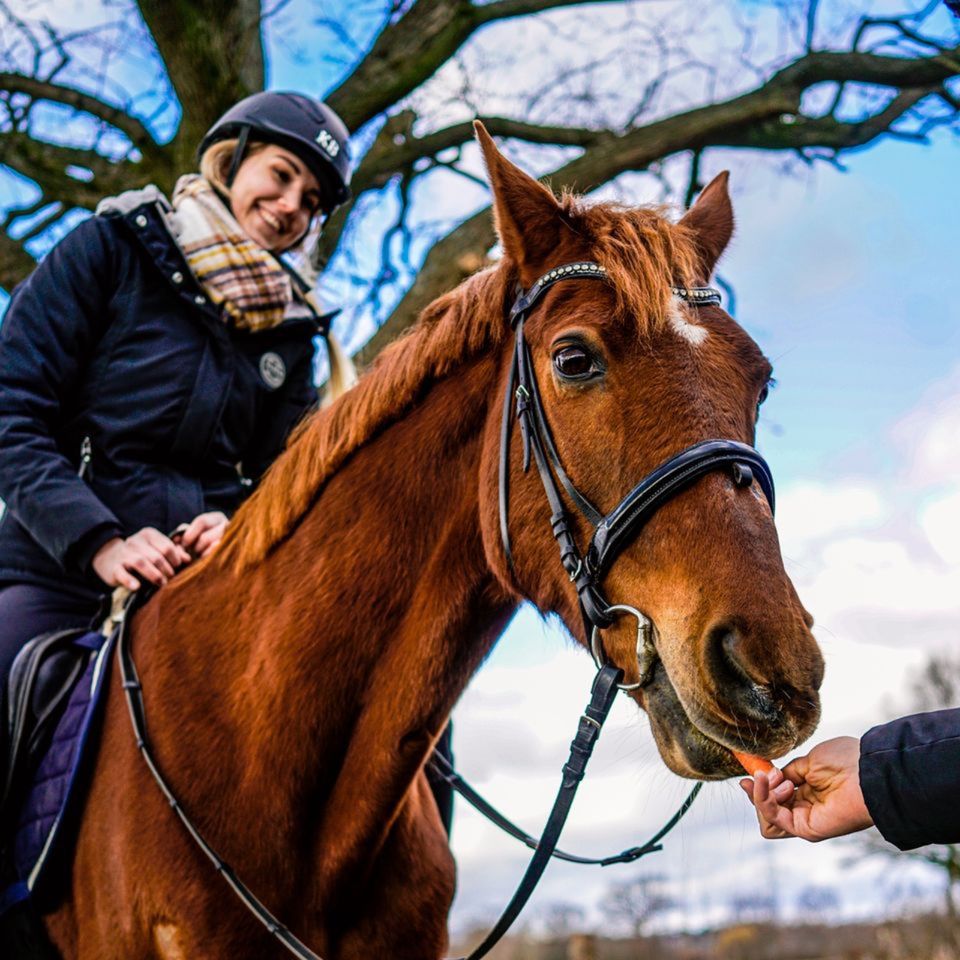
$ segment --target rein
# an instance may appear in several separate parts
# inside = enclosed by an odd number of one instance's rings
[[[514,571],[508,525],[509,497],[509,443],[514,406],[522,437],[524,473],[530,469],[531,451],[551,510],[551,526],[560,550],[560,561],[577,590],[587,638],[598,669],[592,687],[590,700],[580,719],[556,798],[539,841],[519,829],[468,786],[445,759],[432,761],[434,768],[468,801],[508,833],[535,850],[523,878],[493,930],[465,960],[480,960],[501,939],[524,907],[552,857],[578,863],[606,865],[633,860],[662,848],[658,842],[681,820],[703,785],[699,782],[667,824],[647,843],[607,858],[591,860],[557,850],[558,840],[594,747],[618,691],[635,689],[649,681],[651,657],[656,657],[651,620],[638,610],[623,604],[609,605],[599,585],[613,562],[660,506],[706,474],[721,469],[730,473],[736,486],[749,486],[756,478],[773,511],[774,487],[769,467],[754,447],[732,440],[704,440],[670,458],[645,477],[605,517],[578,491],[563,468],[547,423],[524,330],[524,319],[546,290],[563,279],[606,279],[606,268],[594,262],[578,262],[553,269],[517,297],[508,318],[517,335],[504,401],[499,470],[500,531],[508,566]],[[242,903],[281,946],[300,960],[321,960],[264,906],[198,831],[161,772],[149,747],[143,691],[127,636],[131,611],[151,593],[145,586],[130,596],[120,618],[117,653],[123,689],[137,746],[155,782],[192,839]],[[599,631],[611,625],[619,612],[634,615],[638,622],[637,654],[640,681],[624,685],[623,671],[605,660]],[[573,539],[560,487],[595,529],[586,551],[581,553]],[[712,288],[673,287],[673,294],[692,304],[718,304],[721,296]]]

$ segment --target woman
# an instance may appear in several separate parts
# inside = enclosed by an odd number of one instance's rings
[[[313,337],[326,331],[305,281],[276,256],[289,252],[305,263],[323,220],[349,197],[349,133],[326,104],[292,93],[266,92],[241,100],[212,127],[200,145],[201,174],[181,178],[169,203],[154,186],[110,199],[52,250],[27,281],[15,290],[0,329],[0,497],[7,503],[0,527],[0,692],[14,657],[28,639],[42,632],[85,623],[95,615],[104,593],[117,585],[136,590],[140,579],[160,586],[194,556],[205,556],[220,541],[227,519],[280,451],[291,428],[315,399],[312,378]],[[331,343],[332,384],[347,362]],[[184,523],[187,527],[176,543],[167,534]]]

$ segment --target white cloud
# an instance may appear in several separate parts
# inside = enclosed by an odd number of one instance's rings
[[[932,546],[946,563],[960,568],[960,490],[930,503],[921,513],[920,523]],[[960,446],[960,421],[958,421],[958,431],[955,435],[955,446]]]
[[[850,479],[842,482],[829,484],[811,481],[805,481],[791,486],[778,495],[777,512],[777,526],[784,551],[789,554],[802,549],[812,541],[840,532],[875,526],[887,516],[888,509],[875,485],[865,480]]]
[[[949,375],[929,387],[918,404],[894,426],[892,433],[901,455],[907,464],[906,477],[914,485],[920,487],[936,486],[940,482],[960,483],[960,364]]]

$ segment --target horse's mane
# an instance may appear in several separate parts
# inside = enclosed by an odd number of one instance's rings
[[[286,449],[269,470],[253,495],[238,510],[215,554],[221,564],[241,569],[263,560],[271,548],[291,533],[333,474],[358,450],[407,412],[429,387],[482,352],[500,345],[508,332],[505,317],[516,286],[517,268],[506,257],[500,263],[473,276],[429,305],[408,332],[386,348],[358,384],[331,406],[305,419],[292,435]],[[661,207],[632,208],[613,203],[589,204],[570,194],[560,199],[563,219],[590,251],[590,257],[605,266],[616,298],[618,315],[635,318],[640,335],[657,328],[667,314],[671,284],[692,282],[697,270],[694,239],[687,228],[667,220]]]

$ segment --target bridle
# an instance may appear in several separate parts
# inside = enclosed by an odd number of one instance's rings
[[[606,280],[606,270],[596,262],[574,262],[551,270],[518,296],[508,316],[515,331],[515,348],[504,399],[499,468],[499,499],[501,540],[511,570],[513,562],[508,524],[509,502],[509,444],[514,402],[523,445],[523,469],[528,471],[532,453],[551,511],[550,523],[560,551],[561,564],[577,590],[586,633],[597,659],[597,633],[613,623],[613,613],[636,610],[619,605],[611,607],[601,591],[601,581],[623,549],[634,540],[642,527],[663,504],[707,474],[717,470],[728,471],[737,487],[745,487],[757,480],[773,512],[775,503],[774,483],[766,460],[751,446],[734,440],[708,439],[692,445],[659,465],[623,497],[605,516],[574,485],[562,466],[547,422],[524,329],[526,317],[546,291],[560,281],[570,279]],[[583,516],[595,528],[586,550],[581,553],[572,536],[569,518],[557,481]],[[698,306],[721,303],[719,291],[709,287],[672,287],[673,295]],[[640,613],[641,633],[645,618]]]
[[[614,561],[658,508],[704,475],[717,470],[729,471],[736,486],[745,487],[757,480],[773,511],[775,490],[768,465],[752,446],[729,440],[704,440],[678,453],[648,474],[605,517],[578,491],[562,467],[545,415],[523,326],[528,313],[551,286],[565,279],[606,279],[606,270],[598,263],[583,261],[556,267],[519,294],[508,315],[515,332],[515,347],[504,400],[499,469],[500,531],[508,566],[514,570],[508,526],[509,498],[509,447],[514,403],[522,437],[524,473],[529,469],[532,454],[551,509],[551,526],[560,550],[560,561],[577,591],[585,630],[598,670],[563,772],[562,782],[541,837],[537,841],[509,822],[474,792],[445,761],[439,773],[477,808],[535,852],[513,897],[487,938],[464,960],[479,960],[503,937],[528,900],[551,857],[601,865],[631,861],[660,848],[658,842],[686,813],[703,784],[698,783],[672,818],[649,842],[612,857],[592,861],[556,850],[561,832],[595,744],[618,691],[635,689],[650,680],[650,658],[654,656],[651,621],[634,606],[607,603],[600,584]],[[150,751],[143,694],[129,642],[128,623],[134,605],[144,601],[147,589],[134,593],[120,620],[116,642],[123,688],[137,744],[151,774],[188,834],[243,904],[283,948],[301,960],[321,960],[262,904],[202,836],[163,776]],[[629,613],[638,619],[638,682],[622,684],[623,671],[605,659],[599,635],[621,613]],[[595,528],[586,551],[579,552],[557,480],[574,504]],[[701,305],[720,303],[719,292],[709,287],[673,287],[673,294],[690,303]]]

